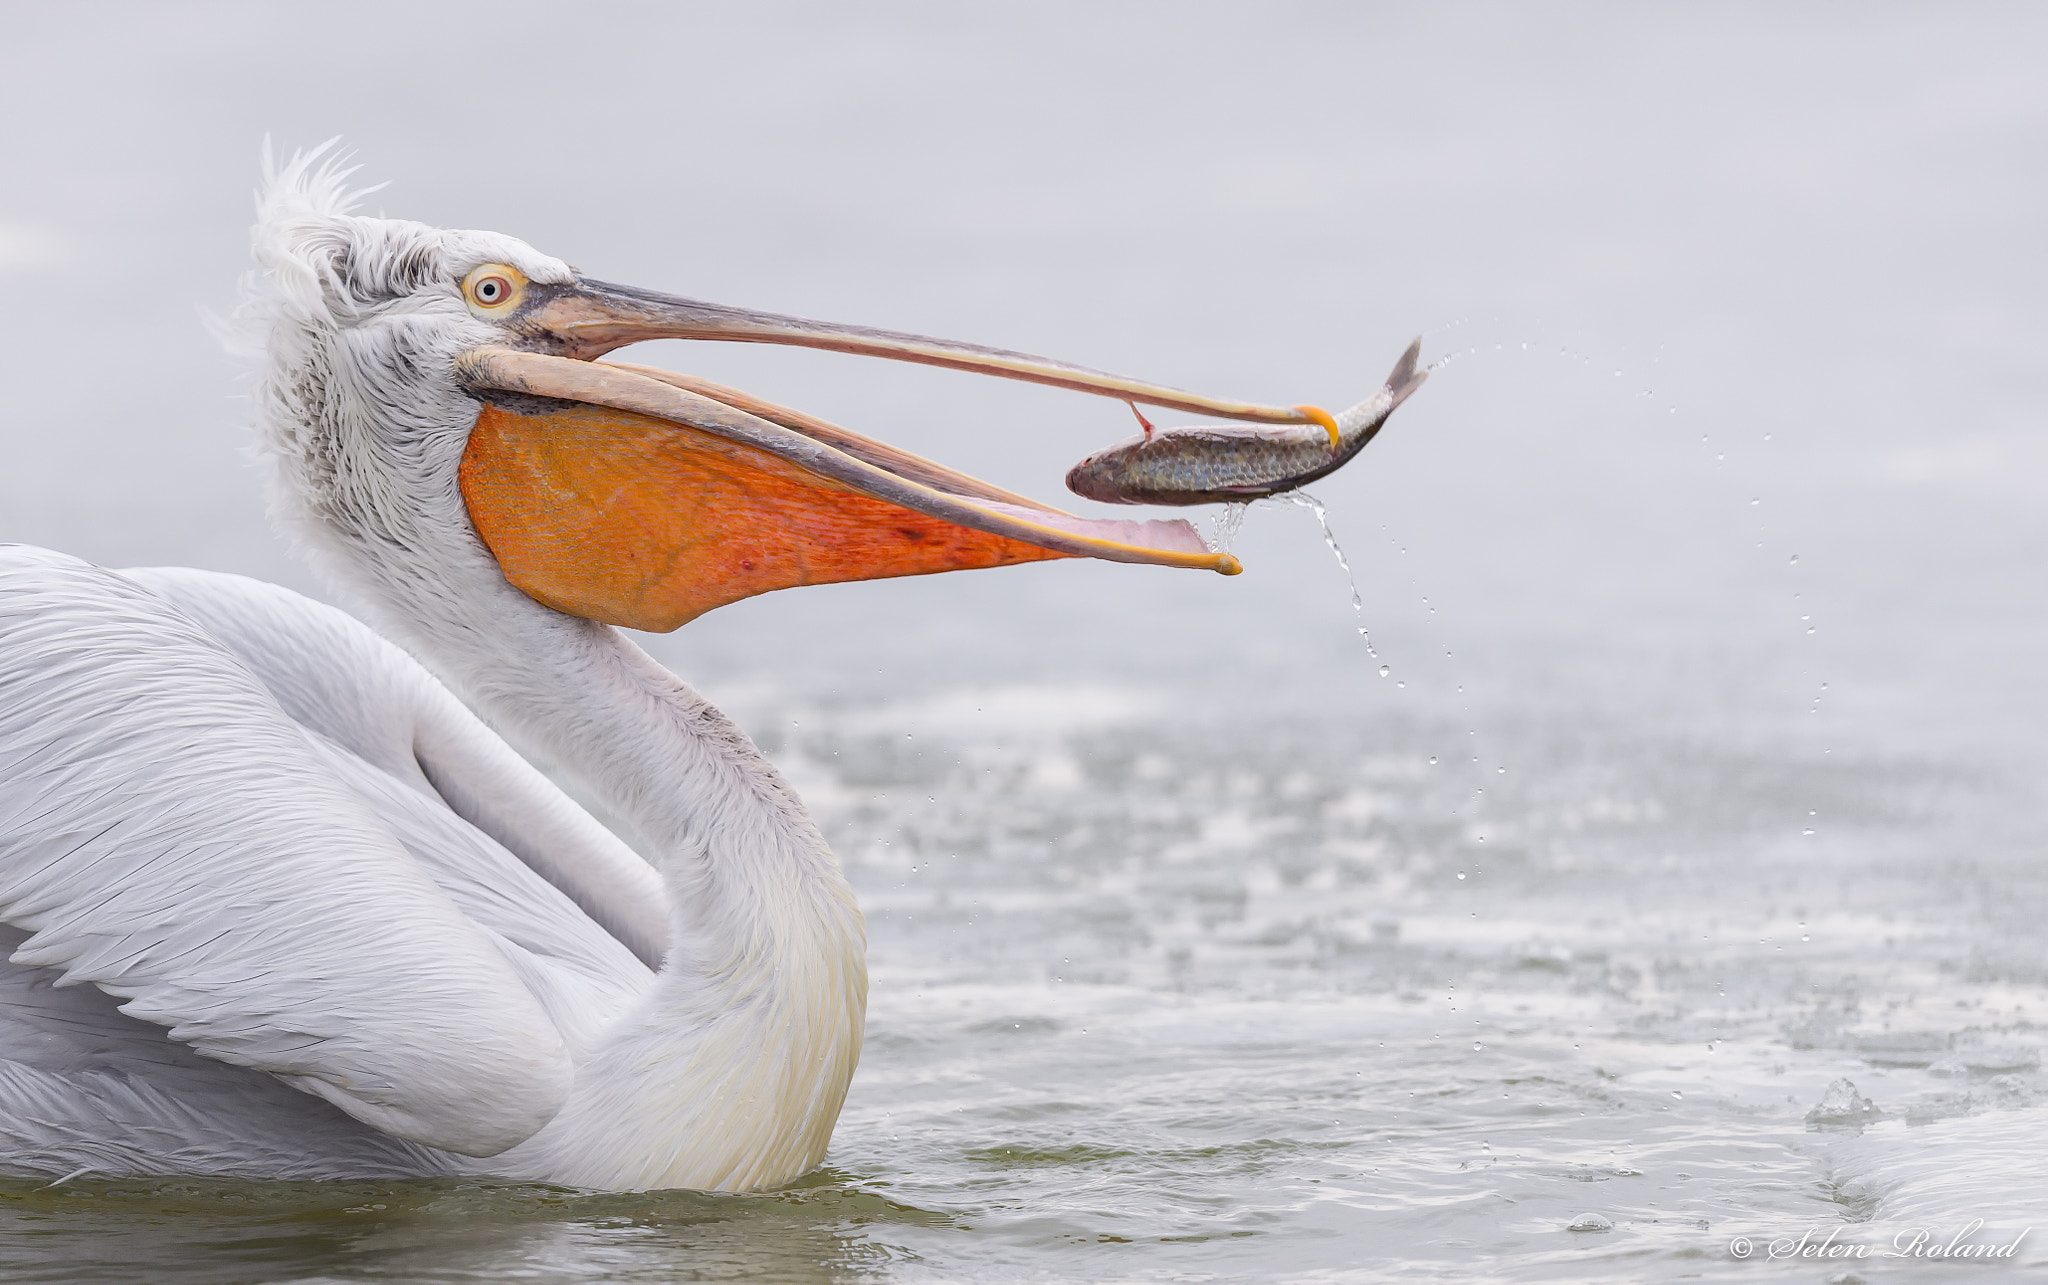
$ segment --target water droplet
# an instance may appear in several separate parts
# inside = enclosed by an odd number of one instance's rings
[[[1456,874],[1456,878],[1461,881],[1466,880],[1467,876],[1466,872],[1462,871],[1458,871]]]
[[[1789,556],[1789,564],[1795,564],[1799,562],[1799,555],[1795,553]]]
[[[1674,1089],[1671,1093],[1672,1098],[1678,1100],[1682,1100],[1683,1096],[1682,1092]]]
[[[1389,665],[1383,664],[1378,669],[1379,676],[1384,679],[1390,676],[1391,670]]]
[[[1473,1045],[1473,1051],[1478,1052],[1483,1050],[1483,1042],[1475,1041]]]
[[[1750,502],[1751,506],[1759,506],[1761,502],[1760,497],[1753,497]]]
[[[1297,490],[1272,497],[1310,510],[1317,520],[1326,544],[1346,576],[1350,587],[1352,609],[1362,621],[1364,604],[1353,569],[1335,537],[1328,521],[1326,508],[1322,503],[1304,491]],[[1362,622],[1357,628],[1370,657],[1378,659],[1376,649],[1372,646],[1367,627]],[[1380,672],[1382,677],[1387,676],[1389,669],[1383,665]]]
[[[1214,516],[1208,543],[1216,553],[1230,553],[1235,539],[1242,527],[1250,504],[1248,502],[1228,504]]]
[[[1438,756],[1434,755],[1430,755],[1428,761],[1432,765],[1438,764]]]

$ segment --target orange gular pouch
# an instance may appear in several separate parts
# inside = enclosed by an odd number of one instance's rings
[[[972,529],[867,496],[766,451],[672,421],[580,402],[509,396],[485,402],[460,464],[460,485],[471,521],[512,584],[550,608],[585,618],[647,631],[667,632],[716,607],[779,588],[1007,565],[1070,556]]]

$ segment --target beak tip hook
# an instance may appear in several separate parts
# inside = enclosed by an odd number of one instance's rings
[[[1339,428],[1335,418],[1328,411],[1316,406],[1304,404],[1292,408],[1309,421],[1322,426],[1329,435],[1330,443],[1333,451],[1341,444]]]

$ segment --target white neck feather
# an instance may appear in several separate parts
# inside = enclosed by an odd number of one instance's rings
[[[611,1188],[676,1187],[743,1189],[788,1181],[820,1163],[858,1056],[865,1010],[864,930],[851,891],[803,805],[744,735],[704,699],[613,630],[536,608],[523,657],[493,656],[494,679],[476,696],[489,712],[580,772],[591,789],[654,843],[670,901],[672,950],[644,1006],[593,1051],[567,1107],[538,1136],[491,1166],[532,1164],[535,1176]]]

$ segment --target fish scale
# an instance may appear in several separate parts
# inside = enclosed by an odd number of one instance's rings
[[[1413,341],[1378,392],[1337,416],[1338,440],[1333,447],[1326,431],[1318,427],[1197,425],[1167,429],[1129,438],[1084,459],[1067,474],[1066,486],[1078,495],[1106,503],[1176,505],[1240,502],[1293,490],[1329,474],[1349,461],[1373,438],[1388,418],[1427,378],[1428,370],[1418,370],[1420,338]]]

